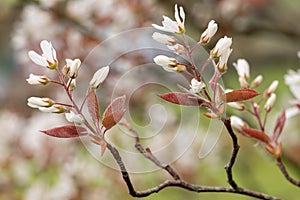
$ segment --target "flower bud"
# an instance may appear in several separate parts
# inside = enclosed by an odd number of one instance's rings
[[[258,87],[261,83],[263,80],[263,76],[262,75],[259,75],[252,81],[251,86],[253,88]]]
[[[171,45],[166,46],[171,50],[175,52],[175,53],[179,55],[179,54],[183,54],[185,51],[185,49],[183,45],[179,44],[177,44],[170,46]]]
[[[66,59],[66,63],[67,63],[65,67],[65,69],[63,69],[63,73],[67,73],[66,74],[68,77],[73,79],[77,77],[79,68],[81,64],[81,61],[78,59],[70,60],[72,59]]]
[[[190,90],[192,93],[196,93],[195,94],[200,92],[205,86],[205,85],[204,83],[193,78],[191,81]]]
[[[217,65],[217,69],[218,69],[220,73],[225,73],[227,70],[227,65],[228,59],[232,51],[233,50],[229,48],[220,56],[219,61]]]
[[[200,42],[203,44],[205,44],[209,42],[210,40],[215,34],[217,32],[218,26],[215,22],[216,21],[212,20],[208,23],[208,25],[207,29],[203,32],[200,38]]]
[[[231,126],[234,128],[236,128],[238,130],[242,130],[242,128],[246,126],[246,123],[240,118],[236,116],[231,116],[230,118],[231,122]]]
[[[72,123],[74,123],[78,125],[82,124],[84,120],[82,116],[80,114],[76,114],[72,111],[68,112],[70,113],[65,113],[65,116],[67,120],[68,121]]]
[[[29,97],[27,101],[29,102],[26,104],[30,107],[35,108],[45,107],[49,107],[53,105],[55,102],[52,100],[48,98],[33,97]]]
[[[266,92],[267,94],[268,97],[271,93],[275,92],[276,88],[277,89],[279,83],[278,80],[274,80],[269,87]]]
[[[159,55],[154,58],[154,62],[158,65],[160,65],[164,70],[169,72],[173,72],[177,71],[176,66],[177,68],[177,64],[178,64],[176,59],[174,58],[168,57],[163,55]]]
[[[210,53],[213,58],[215,58],[219,57],[225,53],[230,47],[232,43],[232,38],[229,38],[226,36],[220,39],[219,40],[213,49]]]
[[[226,104],[231,107],[240,111],[243,111],[245,109],[245,105],[242,103],[235,102],[231,102]]]
[[[76,88],[76,79],[73,79],[71,78],[69,79],[67,84],[69,85],[69,90],[72,91]]]
[[[152,38],[158,42],[163,44],[172,46],[176,44],[177,44],[177,42],[176,38],[165,34],[157,33],[159,32],[154,32],[152,36]]]
[[[276,100],[276,94],[272,93],[270,97],[268,99],[265,105],[264,106],[265,111],[266,109],[266,112],[269,112],[272,108]]]
[[[40,76],[32,74],[30,74],[29,78],[25,80],[30,84],[33,85],[37,85],[41,84],[45,85],[49,83],[51,81],[45,76]]]
[[[97,72],[96,70],[95,75],[94,73],[93,77],[90,82],[90,84],[89,82],[91,88],[94,89],[98,88],[103,81],[107,78],[109,71],[109,66],[108,66],[100,68]]]
[[[65,106],[56,104],[53,105],[49,107],[39,107],[38,109],[43,112],[52,113],[63,113],[67,111],[68,110]]]

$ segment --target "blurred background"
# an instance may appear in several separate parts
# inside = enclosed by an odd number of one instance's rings
[[[65,58],[79,58],[83,61],[93,48],[108,38],[121,32],[137,28],[148,27],[153,23],[160,24],[163,14],[173,19],[174,3],[184,6],[186,14],[186,27],[188,35],[197,40],[212,18],[220,25],[218,32],[206,49],[211,49],[218,39],[224,35],[233,37],[233,52],[229,61],[229,70],[224,79],[225,88],[239,88],[236,73],[231,64],[239,58],[245,58],[250,62],[252,78],[259,74],[265,75],[262,90],[275,79],[279,80],[278,100],[273,113],[289,106],[288,100],[294,98],[284,83],[284,76],[289,68],[299,69],[300,63],[297,53],[300,49],[300,1],[296,0],[177,0],[108,0],[104,1],[94,0],[23,0],[1,0],[0,5],[0,73],[0,199],[71,199],[133,199],[128,194],[119,172],[104,165],[92,156],[79,139],[69,140],[56,139],[40,134],[39,130],[48,129],[66,122],[63,116],[38,112],[25,106],[29,96],[50,96],[54,98],[62,98],[61,91],[53,87],[30,87],[25,80],[30,73],[44,74],[48,71],[35,65],[27,58],[27,52],[32,49],[39,52],[39,42],[44,39],[51,41],[57,51],[59,60],[63,63]],[[234,171],[237,182],[245,187],[287,199],[298,199],[300,190],[288,183],[276,167],[273,159],[255,141],[239,136],[242,147]],[[172,163],[175,168],[183,178],[197,184],[210,185],[227,185],[223,167],[228,160],[231,149],[230,140],[224,131],[210,155],[202,159],[198,157],[199,145],[205,136],[199,136],[196,146]],[[300,118],[296,117],[289,121],[281,138],[283,143],[285,161],[292,175],[300,180],[300,136],[298,126]],[[134,94],[129,103],[131,119],[141,126],[145,126],[150,123],[147,109],[153,104],[152,100],[161,88],[145,87]],[[169,188],[144,199],[221,199],[252,199],[248,197],[226,194],[198,194],[175,188]],[[150,62],[153,56],[138,53],[122,56],[115,64],[121,66],[112,70],[112,78],[115,82],[126,70],[141,63]],[[81,75],[81,80],[87,82],[97,68],[102,65],[101,58],[117,52],[119,48],[125,48],[138,38],[127,38],[116,47],[100,52],[99,58],[89,59],[90,65]],[[134,185],[140,190],[157,185],[168,176],[164,172],[157,170],[149,173],[132,174]],[[164,129],[166,133],[160,140],[170,140],[174,126],[180,118],[177,107],[172,107],[170,112],[174,113]],[[111,88],[109,83],[105,83],[102,93],[109,94]],[[208,120],[201,120],[200,128],[206,129],[210,123]],[[123,84],[124,90],[136,83],[132,80]],[[117,140],[117,130],[113,131],[111,138]],[[141,73],[139,79],[145,78],[150,75]],[[188,124],[187,128],[194,130],[194,124]],[[159,73],[153,73],[158,78],[165,78]],[[109,99],[104,97],[103,104],[107,104]],[[131,164],[146,161],[133,160]],[[230,109],[229,113],[236,113]],[[191,112],[191,116],[198,117]]]

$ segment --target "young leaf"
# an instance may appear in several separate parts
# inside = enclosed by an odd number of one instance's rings
[[[261,142],[268,144],[270,140],[269,136],[265,133],[261,131],[251,128],[242,127],[241,131],[240,132],[244,135],[251,138],[254,138],[260,141]]]
[[[91,116],[95,126],[98,128],[100,119],[100,116],[98,104],[98,100],[96,95],[94,91],[92,90],[88,93],[87,100],[87,105],[90,116]]]
[[[282,131],[285,124],[286,118],[286,114],[284,109],[277,119],[275,127],[273,132],[272,141],[277,142],[278,139]]]
[[[114,126],[120,121],[124,114],[126,110],[124,109],[122,109],[107,115],[105,115],[102,121],[102,124],[106,129],[107,130],[113,127]]]
[[[222,99],[227,102],[225,103],[236,102],[243,101],[251,99],[259,95],[259,93],[254,90],[250,89],[242,89],[240,90],[236,90],[229,92],[222,96]]]
[[[71,125],[67,125],[65,126],[57,127],[52,129],[46,130],[41,130],[40,132],[44,133],[50,136],[61,138],[70,138],[82,136],[86,135],[87,133],[86,129],[80,126]]]
[[[122,96],[121,96],[113,100],[111,103],[106,109],[103,114],[104,119],[105,118],[109,115],[110,115],[115,112],[117,112],[123,109],[124,109],[125,102],[126,96],[124,95]]]
[[[171,93],[167,93],[159,95],[158,96],[163,99],[169,102],[176,104],[188,106],[200,106],[203,102],[204,104],[204,100],[200,99],[192,98],[194,97],[187,93],[175,92],[169,92]]]

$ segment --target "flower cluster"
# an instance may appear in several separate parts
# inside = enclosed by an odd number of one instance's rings
[[[68,104],[57,102],[49,98],[45,97],[32,97],[28,98],[28,103],[27,105],[33,108],[36,108],[43,112],[58,113],[65,113],[66,119],[70,122],[80,124],[84,121],[84,119],[81,114],[81,110],[74,103],[72,96],[72,92],[76,87],[76,80],[81,65],[81,61],[77,58],[73,60],[71,59],[65,59],[66,63],[60,70],[58,59],[57,61],[56,51],[50,42],[43,40],[40,45],[42,51],[41,55],[33,51],[29,51],[28,54],[29,58],[36,64],[49,69],[56,71],[58,76],[58,80],[53,80],[43,75],[42,76],[38,75],[30,74],[29,78],[26,79],[29,84],[34,85],[45,85],[51,83],[56,84],[63,87],[65,90],[72,103],[73,104]],[[89,84],[91,89],[96,89],[106,78],[109,72],[109,66],[105,66],[107,67],[100,68],[94,75]]]

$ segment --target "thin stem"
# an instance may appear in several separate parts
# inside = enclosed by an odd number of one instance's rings
[[[276,159],[276,163],[279,168],[280,169],[282,173],[288,181],[294,185],[298,186],[299,188],[300,186],[300,181],[298,181],[291,177],[288,172],[282,161],[280,157]]]
[[[227,174],[227,181],[231,186],[234,189],[238,191],[240,190],[240,189],[237,184],[234,180],[233,178],[232,169],[236,160],[238,152],[240,147],[238,144],[238,140],[231,126],[231,122],[229,118],[222,118],[222,120],[227,130],[230,135],[232,140],[233,148],[232,152],[231,157],[227,165],[225,165],[225,169]]]

